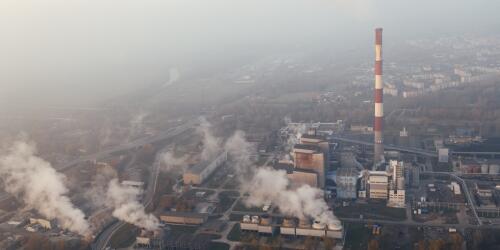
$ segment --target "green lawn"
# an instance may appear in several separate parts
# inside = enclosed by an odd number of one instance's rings
[[[230,246],[228,244],[220,242],[211,242],[209,245],[209,249],[214,250],[229,250]]]
[[[236,223],[231,230],[227,236],[227,239],[231,241],[240,241],[241,239],[241,235],[242,233],[240,228],[240,224],[238,223]]]
[[[334,212],[338,217],[351,218],[359,218],[361,213],[365,219],[373,219],[396,220],[406,220],[406,212],[404,208],[396,208],[388,207],[382,203],[376,203],[374,204],[353,204],[349,206],[336,208]]]
[[[231,213],[229,216],[229,220],[232,221],[241,221],[243,217],[243,215],[241,214],[237,214]]]
[[[241,199],[239,200],[238,200],[236,205],[234,206],[233,211],[251,212],[262,212],[262,208],[260,207],[246,207],[243,201]]]
[[[355,249],[363,250],[367,249],[368,241],[371,234],[371,233],[370,229],[365,227],[364,224],[357,224],[351,223],[353,224],[345,224],[346,236],[345,243],[345,247],[346,249],[357,250]]]

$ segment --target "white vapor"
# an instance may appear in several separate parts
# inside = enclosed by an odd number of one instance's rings
[[[125,186],[119,183],[118,179],[114,179],[110,181],[107,192],[107,196],[114,208],[113,215],[117,218],[126,222],[145,229],[149,230],[153,230],[157,229],[159,225],[159,221],[155,216],[151,214],[147,214],[143,205],[138,201],[138,197],[141,193],[139,189],[133,187]]]
[[[280,211],[289,216],[294,216],[300,218],[312,218],[327,224],[331,224],[340,225],[340,222],[329,208],[323,197],[323,190],[308,185],[304,185],[296,189],[290,189],[290,184],[285,171],[281,170],[277,170],[267,167],[257,168],[250,159],[250,156],[255,153],[251,144],[245,139],[245,135],[243,131],[238,131],[226,141],[225,148],[232,161],[230,165],[234,167],[240,181],[240,189],[250,195],[244,203],[248,206],[262,206],[266,204],[271,203],[279,207]]]
[[[56,219],[59,225],[63,228],[85,236],[89,235],[89,226],[82,211],[75,207],[67,195],[68,190],[64,183],[66,177],[62,174],[57,172],[50,163],[36,156],[36,149],[33,144],[21,140],[15,142],[6,152],[0,156],[0,177],[4,185],[5,191],[23,200],[28,207],[34,209],[39,213],[49,219]]]
[[[239,178],[245,178],[252,173],[253,162],[251,160],[250,156],[256,153],[253,146],[246,140],[244,131],[237,131],[225,142],[224,148],[227,152],[230,157],[231,162],[231,166],[233,166]]]
[[[201,159],[204,161],[212,160],[215,157],[220,153],[221,145],[221,139],[214,136],[211,130],[211,125],[206,119],[202,117],[200,126],[197,131],[203,138],[203,149],[201,155]]]
[[[102,167],[99,167],[96,171],[96,173],[91,183],[91,187],[85,191],[84,196],[89,202],[93,208],[100,208],[109,207],[109,201],[105,195],[107,191],[107,187],[111,180],[117,178],[118,175],[115,169],[110,166],[106,164]]]
[[[162,154],[160,159],[161,163],[161,170],[167,172],[179,170],[184,170],[184,169],[187,165],[187,156],[176,157],[171,151],[169,151]]]
[[[245,191],[249,193],[249,197],[246,201],[246,205],[251,206],[262,206],[266,204],[271,203],[279,207],[281,212],[288,216],[294,216],[300,218],[312,218],[327,224],[331,224],[340,225],[340,222],[329,209],[322,195],[323,191],[317,188],[312,187],[308,185],[304,185],[295,190],[289,189],[289,180],[287,179],[286,172],[282,170],[276,170],[265,167],[257,169],[251,181],[244,186]]]

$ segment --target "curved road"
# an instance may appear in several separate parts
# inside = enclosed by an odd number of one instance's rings
[[[156,155],[155,160],[153,164],[151,173],[148,185],[145,191],[145,195],[143,199],[143,204],[146,208],[152,204],[156,191],[160,169],[161,164],[160,157],[163,153],[159,151]],[[97,237],[94,241],[92,248],[93,249],[101,250],[106,248],[108,245],[110,240],[116,232],[120,230],[126,223],[122,221],[115,221],[108,227],[103,230]],[[153,142],[177,136],[187,131],[191,128],[196,125],[196,121],[190,121],[185,124],[180,126],[169,130],[160,138],[157,136]]]

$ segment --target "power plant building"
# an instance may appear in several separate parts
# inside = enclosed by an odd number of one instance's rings
[[[322,149],[318,145],[308,144],[296,144],[293,149],[294,165],[295,169],[299,169],[310,170],[317,174],[318,178],[318,183],[320,188],[325,188],[325,167],[326,163],[325,154]]]
[[[304,185],[308,185],[312,187],[318,187],[318,175],[314,170],[306,169],[294,168],[294,165],[290,163],[278,162],[274,167],[275,169],[284,170],[287,172],[287,177],[290,182],[290,188],[293,189],[299,188],[299,187]]]
[[[392,172],[389,194],[389,198],[387,206],[392,207],[396,207],[401,208],[405,207],[405,166],[404,162],[400,161],[400,162],[391,159],[390,164],[390,169]]]
[[[337,198],[344,199],[353,199],[357,198],[357,183],[359,172],[354,168],[341,168],[337,170],[335,181],[337,185]]]
[[[263,217],[255,216],[245,215],[240,223],[240,227],[242,231],[251,231],[266,235],[275,234],[279,233],[283,236],[290,237],[324,237],[342,240],[344,237],[344,231],[341,224],[335,224],[327,225],[318,221],[312,222],[308,219],[303,219],[299,220],[295,218],[285,217],[282,223],[278,223],[267,215],[261,216]]]
[[[438,161],[441,163],[448,163],[449,161],[449,149],[447,148],[442,148],[438,149]]]
[[[299,188],[299,187],[304,185],[308,185],[312,187],[318,187],[318,174],[315,172],[311,170],[303,169],[296,169],[291,172],[292,173],[287,173],[287,177],[290,182],[292,190],[293,189]]]
[[[188,168],[183,175],[184,184],[189,185],[201,185],[207,177],[208,177],[219,167],[227,160],[227,152],[223,152],[216,157],[212,162],[201,162]]]
[[[371,199],[380,199],[387,200],[388,198],[388,192],[389,178],[387,172],[383,171],[370,171],[368,179],[369,197]]]
[[[405,190],[395,190],[391,189],[390,191],[389,189],[389,199],[387,205],[387,206],[391,207],[404,208],[405,206]]]

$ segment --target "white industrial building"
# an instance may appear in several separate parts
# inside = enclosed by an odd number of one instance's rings
[[[388,175],[386,171],[371,171],[370,170],[368,179],[369,197],[371,199],[382,199],[387,200],[388,198],[388,189],[389,179]]]
[[[223,152],[216,157],[212,162],[201,162],[188,168],[183,175],[184,184],[198,185],[202,184],[204,180],[208,177],[219,167],[227,160],[227,152]]]
[[[357,182],[359,174],[359,172],[354,168],[342,168],[338,169],[336,174],[337,194],[337,198],[344,199],[355,199],[357,196]]]
[[[439,148],[438,151],[438,161],[441,163],[448,163],[449,159],[449,149],[447,148]]]
[[[404,162],[400,161],[400,162],[391,159],[390,163],[391,177],[388,201],[387,206],[392,207],[397,207],[401,208],[405,207],[405,181],[404,177],[405,167]]]

